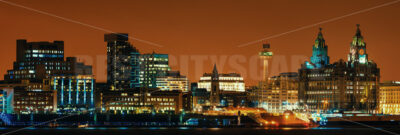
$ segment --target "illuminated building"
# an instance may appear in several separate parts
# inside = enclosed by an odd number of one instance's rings
[[[156,79],[157,77],[166,75],[167,72],[170,71],[170,68],[168,64],[169,62],[168,58],[168,54],[157,54],[153,52],[154,53],[148,54],[144,54],[140,55],[140,81],[141,87],[156,88],[157,86]]]
[[[44,42],[28,42],[25,40],[17,40],[17,52],[16,56],[17,60],[14,63],[13,69],[6,72],[8,73],[4,75],[4,80],[8,83],[19,83],[23,80],[28,80],[31,82],[40,82],[48,77],[47,75],[60,73],[64,71],[69,70],[68,67],[64,61],[64,41]]]
[[[206,91],[211,91],[212,81],[213,74],[216,80],[213,81],[218,81],[220,91],[229,91],[244,92],[245,90],[245,84],[243,78],[244,77],[239,76],[241,75],[236,73],[222,74],[214,74],[214,71],[218,72],[216,69],[216,67],[214,67],[213,73],[205,73],[200,79],[198,83],[198,88],[204,88],[208,90]]]
[[[263,44],[263,52],[262,50],[259,54],[260,57],[263,61],[263,81],[267,81],[268,77],[268,61],[272,58],[273,54],[273,52],[269,51],[270,45],[271,44]]]
[[[266,98],[265,100],[266,104],[265,109],[269,112],[278,113],[282,113],[287,110],[290,110],[297,109],[298,99],[298,74],[294,72],[290,72],[286,73],[280,73],[280,75],[271,77],[268,82],[268,87],[266,91]]]
[[[212,73],[205,73],[204,75],[197,84],[197,86],[192,86],[193,96],[194,110],[197,111],[206,110],[211,107],[212,108],[218,107],[239,106],[247,105],[247,94],[245,91],[243,78],[238,74],[233,73],[229,74],[219,74],[215,64]]]
[[[248,96],[246,92],[227,91],[226,91],[224,91],[220,93],[220,106],[225,107],[241,107],[248,106]]]
[[[203,106],[209,106],[210,104],[209,102],[210,92],[209,92],[204,88],[198,88],[198,84],[196,83],[191,83],[191,87],[193,107],[193,111],[197,112],[201,112],[203,110]]]
[[[25,40],[17,40],[17,59],[14,63],[13,69],[7,71],[7,73],[4,77],[4,83],[0,85],[0,87],[13,89],[13,94],[8,96],[12,99],[13,109],[16,113],[40,113],[55,112],[57,105],[57,96],[55,96],[57,90],[55,90],[51,87],[51,77],[56,76],[86,75],[92,74],[92,67],[77,61],[77,58],[73,57],[68,57],[64,60],[64,41],[44,42],[28,42]]]
[[[131,45],[128,41],[128,34],[122,33],[110,33],[104,35],[104,41],[107,42],[107,82],[111,89],[112,90],[120,90],[128,88],[139,87],[139,72],[140,68],[138,59],[139,53],[137,49]]]
[[[385,82],[380,84],[379,89],[379,113],[395,115],[399,115],[400,113],[400,82],[395,81],[391,81],[389,82]]]
[[[150,95],[146,96],[146,103],[149,105],[151,105],[153,110],[156,110],[156,112],[169,112],[178,113],[183,111],[183,96],[181,91],[155,91],[157,92],[152,92]]]
[[[12,113],[13,111],[13,93],[14,95],[13,90],[12,88],[3,88],[5,87],[1,88],[0,93],[1,91],[0,96],[0,107],[1,111],[0,112],[5,114]]]
[[[127,89],[123,91],[113,92],[104,92],[102,95],[102,103],[104,107],[103,110],[107,112],[114,113],[124,114],[145,113],[157,112],[160,113],[167,113],[171,112],[173,113],[177,113],[181,112],[183,108],[182,105],[183,104],[182,93],[181,91],[161,91],[157,89],[141,88],[137,88],[133,89]]]
[[[313,47],[313,55],[311,58],[311,62],[306,62],[299,70],[299,101],[303,106],[306,109],[313,111],[347,110],[354,110],[365,111],[371,113],[373,113],[377,107],[378,99],[378,85],[380,77],[380,71],[376,64],[372,61],[365,61],[368,60],[366,52],[366,45],[357,24],[357,31],[350,45],[350,53],[348,61],[340,60],[332,64],[329,63],[329,58],[327,55],[327,47],[324,39],[320,31]]]
[[[16,85],[10,85],[11,87],[1,86],[2,92],[2,111],[5,113],[29,114],[33,113],[37,114],[38,113],[50,113],[55,112],[56,108],[57,110],[56,98],[54,97],[55,91],[50,91],[39,89],[28,89],[26,85],[27,84],[20,84]]]
[[[189,82],[186,76],[182,76],[179,71],[168,71],[167,74],[166,74],[162,76],[158,76],[156,79],[156,87],[163,91],[167,91],[178,90],[184,92],[188,92],[188,88],[189,86],[188,84]]]
[[[193,110],[193,96],[192,91],[187,91],[189,92],[183,92],[182,95],[182,109],[187,112],[192,112]]]
[[[68,112],[80,110],[88,110],[94,108],[94,86],[95,81],[93,77],[93,75],[71,75],[69,76],[52,76],[51,84],[51,88],[55,91],[57,91],[57,99],[58,111],[63,112]]]
[[[270,47],[270,44],[263,44],[263,49],[259,54],[261,60],[263,60],[263,80],[259,83],[259,87],[256,89],[252,90],[250,95],[253,95],[251,100],[254,102],[255,106],[262,107],[266,105],[267,96],[268,82],[268,67],[269,61],[272,57],[273,56],[273,52],[269,51]]]
[[[64,45],[63,41],[45,42],[28,42],[25,40],[17,40],[17,59],[14,63],[13,70],[8,70],[4,77],[4,81],[7,83],[13,83],[17,84],[23,81],[27,81],[31,83],[41,84],[45,80],[50,78],[48,77],[54,75],[77,74],[92,74],[91,66],[87,66],[82,63],[78,62],[75,57],[68,57],[64,61]],[[41,86],[37,86],[37,88],[41,88]],[[48,88],[44,90],[49,90]]]

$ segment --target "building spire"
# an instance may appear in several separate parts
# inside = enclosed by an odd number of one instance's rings
[[[361,36],[361,32],[359,26],[360,28],[360,24],[356,24],[357,28],[355,37],[356,36],[359,37]]]
[[[214,65],[213,72],[213,74],[218,74],[217,68],[215,63]]]
[[[315,41],[314,47],[315,46],[317,48],[321,47],[325,47],[325,41],[323,37],[322,30],[321,26],[319,29],[319,32],[316,40]]]
[[[318,38],[323,38],[322,32],[322,28],[320,26],[319,29]]]

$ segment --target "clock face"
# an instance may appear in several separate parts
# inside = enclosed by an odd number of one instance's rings
[[[353,54],[354,55],[356,51],[355,50],[353,47],[351,50],[351,54]]]
[[[360,55],[364,55],[365,51],[364,53],[364,49],[360,49],[359,52]]]

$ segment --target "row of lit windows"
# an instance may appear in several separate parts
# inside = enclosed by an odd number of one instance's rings
[[[26,53],[32,53],[30,52],[35,53],[61,53],[59,54],[63,53],[63,51],[55,50],[26,50]]]

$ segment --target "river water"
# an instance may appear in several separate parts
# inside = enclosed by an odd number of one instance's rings
[[[185,127],[177,128],[162,128],[158,127],[136,128],[118,127],[120,128],[106,128],[96,127],[94,128],[23,128],[0,128],[0,133],[2,134],[6,133],[13,134],[20,134],[27,135],[25,134],[46,135],[90,135],[94,134],[105,135],[167,135],[231,135],[269,135],[273,134],[280,135],[348,135],[346,134],[355,135],[371,135],[400,134],[400,129],[396,129],[399,127],[387,128],[383,129],[383,128],[332,128],[283,128],[275,129],[253,128],[189,128]]]

